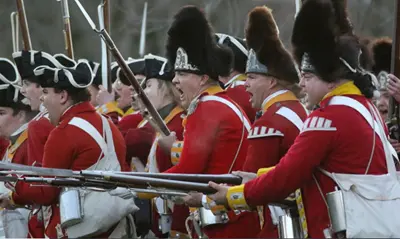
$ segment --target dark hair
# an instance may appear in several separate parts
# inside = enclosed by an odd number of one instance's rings
[[[55,87],[54,89],[55,93],[59,93],[63,91],[66,91],[71,99],[72,103],[75,104],[82,102],[89,101],[90,101],[91,97],[91,95],[87,88],[80,89],[74,88],[57,88]]]

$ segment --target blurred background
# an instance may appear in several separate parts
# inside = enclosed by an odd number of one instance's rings
[[[111,35],[124,57],[139,57],[139,45],[144,3],[148,2],[146,38],[146,45],[145,52],[163,55],[166,33],[174,15],[183,5],[196,5],[204,9],[216,32],[226,33],[235,36],[244,37],[244,28],[246,21],[247,14],[254,6],[266,5],[273,9],[273,13],[280,30],[280,36],[285,45],[290,49],[290,38],[294,20],[295,8],[295,0],[146,0],[110,0],[111,6]],[[60,3],[56,0],[25,0],[25,8],[31,36],[33,49],[46,51],[53,54],[64,52],[64,43],[62,29],[62,19]],[[395,0],[348,0],[349,13],[357,34],[368,37],[392,36],[394,21]],[[92,31],[73,0],[69,0],[69,3],[75,58],[86,58],[91,60],[100,61],[100,37]],[[11,12],[16,11],[16,3],[12,0],[0,0],[0,32],[1,36],[0,53],[2,57],[11,57],[12,47],[10,17]],[[97,25],[97,7],[102,0],[80,0]]]

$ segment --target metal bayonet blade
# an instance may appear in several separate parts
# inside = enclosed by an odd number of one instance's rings
[[[86,11],[84,7],[82,5],[79,0],[75,0],[75,2],[86,19],[93,30],[97,32],[98,31],[95,24],[89,15]]]
[[[32,166],[28,166],[19,164],[10,163],[0,162],[0,169],[12,170],[21,171],[29,171],[35,174],[36,175],[42,176],[71,177],[77,175],[71,170],[65,169],[45,168]]]

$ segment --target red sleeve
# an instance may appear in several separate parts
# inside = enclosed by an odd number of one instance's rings
[[[44,152],[44,146],[47,140],[50,133],[54,128],[54,127],[47,118],[42,118],[37,121],[33,121],[29,123],[28,128],[28,150],[29,160],[28,165],[32,165],[35,164],[35,166],[41,166],[43,158]]]
[[[201,173],[205,171],[212,152],[214,143],[217,136],[218,125],[221,123],[221,118],[216,115],[212,117],[211,112],[218,112],[218,107],[214,107],[217,109],[212,109],[213,102],[200,103],[194,113],[187,117],[187,121],[186,128],[184,132],[184,145],[179,163],[165,172],[168,173]]]
[[[119,120],[119,116],[118,112],[110,112],[104,115],[109,118],[113,124],[114,123],[116,125],[118,125]]]
[[[293,145],[275,168],[267,173],[245,184],[244,192],[247,204],[252,205],[265,205],[266,203],[277,202],[285,198],[291,193],[302,186],[306,182],[312,180],[312,175],[314,171],[328,155],[337,135],[337,131],[332,129],[336,129],[332,123],[330,129],[324,129],[306,128],[315,116],[309,118],[305,123],[305,127],[300,135],[296,139]],[[319,114],[319,116],[326,119],[326,117]]]
[[[0,158],[3,158],[3,156],[6,151],[9,144],[9,141],[4,138],[0,138]]]
[[[49,136],[49,137],[44,149],[44,154],[43,163],[42,167],[66,169],[71,168],[72,163],[70,160],[74,158],[73,156],[75,152],[74,147],[74,141],[70,139],[66,133],[65,135],[65,131],[58,129],[54,129]],[[45,186],[31,186],[27,185],[29,186],[24,186],[24,190],[25,189],[29,188],[29,191],[25,191],[26,195],[30,195],[33,197],[29,198],[36,204],[45,205],[50,205],[56,203],[60,192],[60,188]],[[25,203],[20,203],[24,200],[28,200],[22,197],[18,197],[18,195],[13,196],[14,201],[18,204],[27,204]]]
[[[128,130],[137,128],[137,127],[142,120],[143,120],[143,116],[139,113],[134,113],[123,117],[118,123],[118,126],[122,134],[125,136]]]

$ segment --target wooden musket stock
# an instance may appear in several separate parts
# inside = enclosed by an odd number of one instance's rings
[[[24,1],[25,0],[16,0],[17,9],[20,27],[22,35],[23,40],[23,44],[24,50],[29,51],[27,50],[32,50],[31,40],[30,37],[28,24],[25,12]]]

